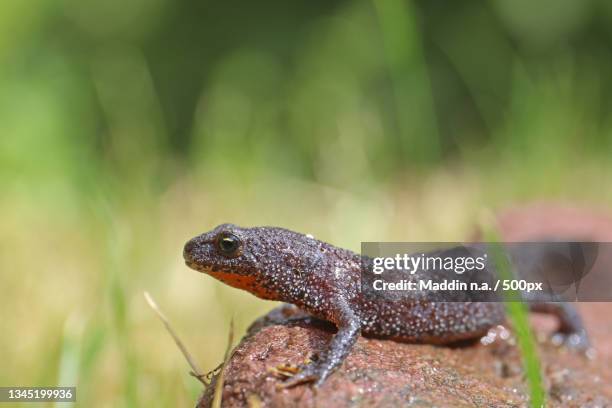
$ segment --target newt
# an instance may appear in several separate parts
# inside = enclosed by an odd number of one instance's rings
[[[233,287],[245,290],[262,299],[286,302],[296,306],[317,318],[333,323],[338,328],[326,351],[285,382],[284,387],[310,382],[319,387],[337,367],[342,364],[360,335],[389,339],[397,341],[443,345],[482,337],[491,328],[505,321],[504,302],[480,302],[469,297],[459,302],[448,298],[448,293],[432,294],[425,298],[415,296],[411,291],[389,297],[373,297],[362,294],[360,279],[364,260],[362,255],[315,239],[311,236],[277,227],[260,227],[244,228],[231,224],[223,224],[188,241],[184,247],[184,257],[187,267],[203,272]],[[577,311],[568,303],[543,302],[530,304],[531,309],[556,315],[560,322],[558,332],[576,348],[585,349],[589,346],[587,334]]]

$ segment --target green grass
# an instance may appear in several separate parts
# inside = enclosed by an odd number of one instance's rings
[[[535,339],[529,323],[529,314],[527,305],[523,302],[516,300],[521,297],[520,293],[513,291],[504,292],[506,299],[505,303],[507,312],[511,322],[523,360],[523,366],[525,377],[529,387],[530,405],[537,408],[544,407],[546,403],[546,391],[543,384],[542,372]],[[486,234],[486,240],[490,243],[489,248],[492,250],[493,262],[497,269],[499,279],[506,280],[510,280],[514,278],[509,261],[501,244],[500,237],[497,232],[489,228]]]

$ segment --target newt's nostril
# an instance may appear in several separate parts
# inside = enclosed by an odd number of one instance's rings
[[[192,260],[193,254],[194,249],[196,248],[196,244],[195,239],[191,239],[186,243],[184,247],[183,256],[186,261],[188,261]]]

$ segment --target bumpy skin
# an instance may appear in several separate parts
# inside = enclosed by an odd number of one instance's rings
[[[361,263],[370,261],[348,250],[338,248],[305,235],[281,228],[269,227],[242,228],[231,224],[224,224],[187,242],[184,249],[185,262],[191,268],[206,273],[231,286],[245,290],[261,298],[291,303],[317,317],[334,323],[339,328],[327,351],[284,384],[290,386],[304,382],[314,382],[317,387],[343,362],[360,334],[403,341],[442,344],[480,337],[491,327],[504,321],[504,308],[502,303],[477,301],[464,294],[465,299],[446,299],[436,292],[417,298],[409,291],[395,292],[393,296],[369,296],[361,292]],[[565,306],[561,308],[555,306],[541,309],[556,314],[561,318],[563,332],[581,334],[579,341],[587,343],[586,334],[577,315]]]

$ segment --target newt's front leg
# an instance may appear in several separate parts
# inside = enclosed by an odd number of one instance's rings
[[[338,331],[334,336],[327,351],[320,354],[317,360],[307,365],[297,374],[292,377],[282,384],[283,388],[291,387],[302,383],[313,382],[315,387],[320,386],[333,371],[341,365],[348,355],[360,334],[360,321],[358,317],[351,309],[346,302],[340,301],[335,306],[336,312],[334,318],[334,323],[338,326]]]

